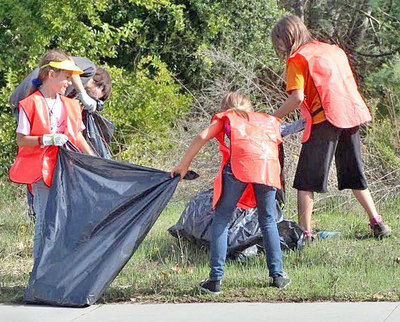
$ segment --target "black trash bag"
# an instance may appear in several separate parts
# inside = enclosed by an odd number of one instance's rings
[[[112,137],[115,131],[115,125],[105,117],[96,112],[94,113],[90,113],[84,109],[82,113],[83,122],[85,126],[85,130],[83,131],[83,135],[89,145],[95,153],[99,156],[107,159],[111,159],[112,157],[110,149],[110,145]]]
[[[277,224],[279,232],[281,248],[283,251],[288,250],[300,250],[304,247],[305,243],[304,237],[304,233],[298,224],[293,221],[287,220],[283,220]]]
[[[168,229],[169,233],[176,238],[181,237],[196,244],[209,246],[210,238],[210,227],[214,214],[212,207],[212,201],[213,191],[209,190],[200,193],[190,200],[177,223]],[[256,208],[244,210],[238,207],[236,207],[232,220],[228,228],[228,246],[227,255],[229,258],[242,259],[250,255],[256,254],[257,247],[252,246],[262,247],[262,235],[258,223],[258,213]],[[291,221],[284,220],[279,200],[276,200],[276,218],[281,241],[281,246],[282,250],[292,250],[303,248],[303,233],[300,227],[295,223]]]
[[[89,145],[96,154],[101,157],[108,159],[112,159],[112,155],[109,147],[111,142],[112,137],[115,131],[115,125],[110,121],[106,118],[96,112],[97,113],[90,113],[85,110],[82,112],[83,116],[83,122],[85,126],[85,130],[83,131],[83,135]],[[30,220],[35,221],[35,213],[33,209],[33,196],[28,189],[27,194],[28,206],[28,210],[27,214]]]
[[[179,181],[179,176],[171,179],[169,173],[153,169],[82,154],[60,148],[54,177],[49,196],[42,229],[43,236],[38,258],[35,262],[24,298],[27,302],[42,303],[54,305],[80,307],[95,303],[131,257],[149,231],[172,196]]]

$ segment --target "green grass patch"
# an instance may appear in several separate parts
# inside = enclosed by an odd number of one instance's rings
[[[177,221],[184,207],[184,203],[179,201],[171,201],[137,251],[105,293],[101,300],[103,302],[131,301],[136,303],[157,302],[195,302],[218,301],[225,302],[248,301],[260,302],[269,301],[319,301],[323,300],[344,301],[398,301],[400,297],[400,264],[396,261],[400,255],[399,234],[400,222],[399,218],[400,198],[394,196],[379,205],[381,214],[392,227],[394,232],[393,237],[382,240],[374,239],[368,226],[367,217],[355,201],[341,207],[342,200],[327,201],[324,208],[313,216],[315,230],[342,231],[342,237],[338,239],[316,241],[300,252],[286,252],[284,259],[285,270],[292,279],[292,283],[284,292],[268,287],[268,271],[264,256],[260,255],[242,263],[235,261],[227,262],[222,294],[218,297],[201,294],[196,287],[197,283],[208,276],[208,250],[174,238],[168,234],[167,229]],[[32,265],[33,225],[25,216],[26,206],[24,189],[15,185],[3,184],[0,188],[0,260],[1,282],[0,303],[17,303],[22,301],[24,289],[27,284]],[[287,214],[295,214],[293,202],[288,204]]]

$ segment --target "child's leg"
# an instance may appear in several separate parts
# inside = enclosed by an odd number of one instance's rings
[[[311,218],[314,204],[313,197],[314,192],[327,192],[328,177],[330,168],[338,142],[340,134],[340,129],[334,127],[327,120],[321,123],[313,125],[310,139],[302,145],[294,181],[293,187],[298,190],[298,210],[299,224],[305,232],[311,233]]]
[[[343,130],[339,140],[335,155],[338,180],[338,186],[339,190],[346,189],[351,189],[357,199],[366,211],[370,219],[378,216],[373,200],[368,188],[365,176],[361,153],[359,131],[358,127]]]
[[[283,276],[283,270],[282,253],[280,245],[280,239],[275,218],[275,200],[276,188],[271,187],[255,183],[254,188],[257,200],[258,218],[259,224],[263,237],[264,248],[265,248],[268,267],[270,276]]]
[[[368,188],[365,176],[361,154],[359,131],[358,127],[348,129],[344,129],[341,134],[335,155],[338,178],[338,187],[340,190],[345,189],[351,189],[359,203],[363,206],[369,217],[370,225],[373,230],[376,237],[383,237],[391,235],[391,229],[382,219],[377,212],[374,201]]]
[[[311,191],[306,191],[298,190],[297,192],[298,208],[298,222],[301,228],[306,232],[311,233],[311,220],[314,202],[314,193]]]
[[[353,189],[352,191],[354,195],[358,201],[363,207],[367,213],[371,222],[374,218],[379,217],[379,215],[376,209],[375,204],[373,200],[370,192],[368,188],[363,190],[359,190]]]
[[[42,228],[48,197],[50,189],[41,179],[40,181],[33,183],[32,186],[34,197],[33,199],[34,205],[33,205],[36,216],[34,236],[34,260],[36,261],[39,255],[40,248],[42,239]]]
[[[227,251],[227,238],[228,226],[231,220],[236,204],[243,192],[247,184],[239,181],[233,175],[229,165],[227,165],[224,170],[223,175],[223,191],[220,200],[217,205],[212,223],[210,229],[211,230],[210,255],[210,280],[213,281],[221,280],[223,277],[224,271],[223,267],[225,263]]]

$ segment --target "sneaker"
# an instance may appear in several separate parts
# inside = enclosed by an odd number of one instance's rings
[[[372,226],[371,224],[370,226],[376,238],[381,238],[388,237],[391,235],[392,231],[389,225],[387,224],[383,221],[376,223]]]
[[[272,281],[270,282],[270,286],[275,287],[279,289],[283,289],[287,287],[291,282],[290,278],[286,277],[288,276],[282,276],[276,275],[272,277]]]
[[[207,293],[215,295],[218,295],[222,292],[220,291],[221,285],[221,280],[216,281],[212,281],[208,279],[201,281],[198,285],[198,289]]]

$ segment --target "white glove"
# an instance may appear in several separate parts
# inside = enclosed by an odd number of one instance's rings
[[[281,125],[281,133],[282,137],[284,137],[288,135],[294,134],[303,130],[304,130],[305,126],[305,122],[301,119],[294,122]]]
[[[57,133],[55,134],[45,134],[42,136],[42,140],[43,146],[51,146],[49,145],[61,146],[65,144],[68,140],[68,138],[66,135]]]
[[[96,110],[97,104],[96,100],[95,100],[86,93],[86,91],[83,91],[79,93],[78,92],[77,96],[83,105],[85,110],[86,110],[91,113],[95,112]]]

